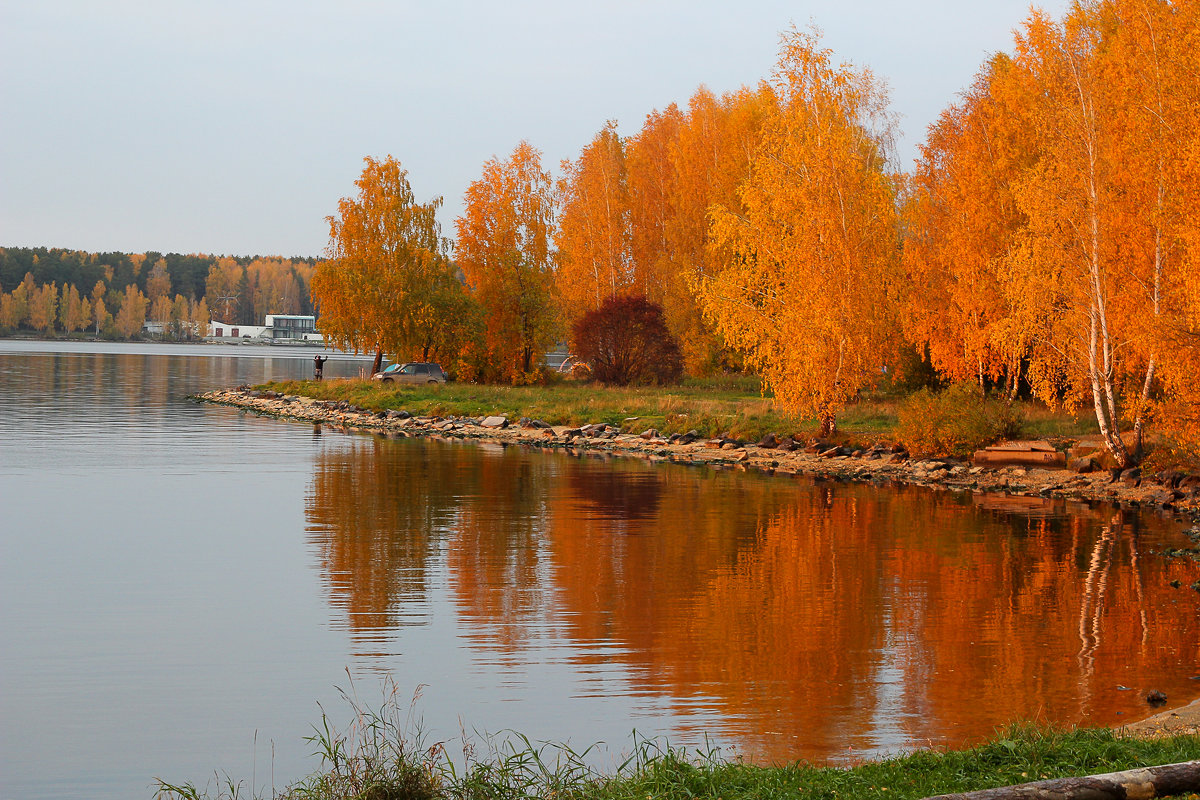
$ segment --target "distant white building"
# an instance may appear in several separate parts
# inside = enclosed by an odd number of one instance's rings
[[[226,323],[214,320],[209,325],[207,338],[225,342],[258,339],[266,340],[271,338],[269,334],[270,328],[266,326],[243,325]]]
[[[285,339],[311,341],[322,341],[323,337],[316,332],[315,321],[315,316],[307,315],[279,315],[265,315],[265,325],[270,331],[270,337],[277,340]]]
[[[293,343],[300,342],[323,342],[323,336],[315,330],[315,316],[307,315],[283,315],[274,314],[265,316],[263,326],[226,323],[214,320],[208,325],[208,339],[221,342],[244,341]]]

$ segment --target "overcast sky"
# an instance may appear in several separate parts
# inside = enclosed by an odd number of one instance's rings
[[[227,254],[321,255],[329,237],[325,219],[353,189],[365,156],[395,155],[405,165],[418,199],[442,194],[444,234],[451,235],[464,190],[488,157],[507,155],[522,138],[542,150],[548,167],[575,156],[608,119],[617,119],[623,135],[636,133],[648,111],[683,102],[703,83],[719,94],[770,75],[781,32],[790,26],[819,25],[838,60],[869,67],[887,81],[902,134],[898,150],[907,167],[929,123],[972,79],[989,53],[1011,49],[1012,32],[1030,12],[1024,0],[930,0],[923,2],[776,0],[570,2],[562,0],[263,2],[252,0],[0,0],[0,246],[47,246],[79,249]],[[1057,18],[1067,3],[1057,0],[1040,5]]]

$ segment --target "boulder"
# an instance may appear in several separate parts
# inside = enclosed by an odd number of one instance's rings
[[[654,439],[659,438],[660,434],[657,430],[658,429],[650,428],[638,435],[642,439],[648,441]]]
[[[481,420],[480,426],[486,428],[497,428],[501,429],[505,428],[510,424],[506,417],[500,416],[488,416]]]
[[[1069,468],[1076,473],[1087,474],[1097,471],[1099,467],[1097,459],[1090,455],[1080,457],[1071,459],[1069,463]]]
[[[763,449],[776,449],[779,445],[780,441],[775,433],[769,433],[757,442],[757,447]]]
[[[1119,479],[1127,485],[1134,487],[1141,485],[1142,470],[1138,467],[1131,467],[1120,472]]]

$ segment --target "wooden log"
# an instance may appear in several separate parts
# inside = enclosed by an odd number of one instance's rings
[[[925,800],[1151,800],[1200,790],[1200,760],[1178,763],[1083,777],[1054,779],[970,792],[940,795]]]

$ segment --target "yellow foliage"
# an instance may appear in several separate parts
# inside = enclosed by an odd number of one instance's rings
[[[493,157],[484,164],[482,176],[467,187],[464,214],[456,220],[458,264],[483,310],[488,363],[485,371],[510,382],[525,382],[540,364],[542,354],[554,343],[556,331],[553,296],[554,265],[551,244],[554,233],[554,194],[550,175],[542,169],[539,152],[523,140],[504,162]]]
[[[748,363],[759,369],[782,405],[819,416],[827,432],[833,428],[836,411],[882,372],[895,327],[894,303],[899,275],[894,179],[885,172],[889,132],[884,91],[868,71],[832,65],[829,51],[821,48],[817,35],[793,30],[786,38],[774,81],[780,107],[768,116],[750,177],[739,190],[744,210],[717,205],[711,212],[713,241],[724,263],[698,280],[698,292],[706,314],[727,343],[745,353]]]
[[[436,213],[442,202],[440,197],[423,204],[417,203],[401,164],[390,155],[382,161],[367,157],[362,175],[356,182],[359,196],[340,200],[338,215],[329,217],[330,237],[327,260],[319,264],[312,279],[312,294],[320,309],[322,331],[328,340],[340,347],[358,352],[391,353],[404,357],[416,353],[430,358],[441,327],[454,323],[454,311],[445,302],[457,283],[446,255],[449,244],[441,237]]]

